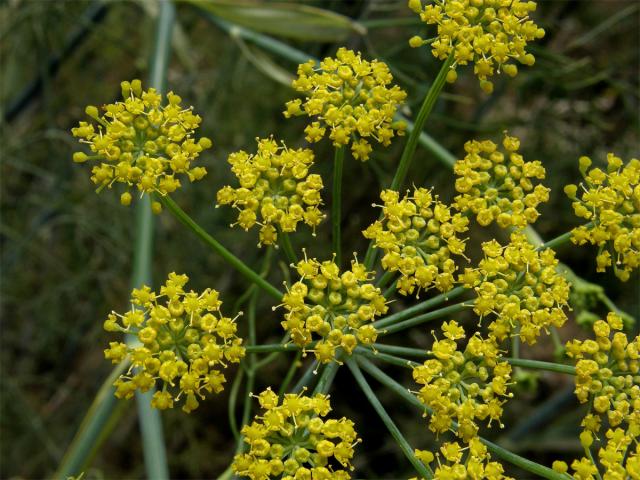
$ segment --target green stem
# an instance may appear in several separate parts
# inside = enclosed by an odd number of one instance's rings
[[[572,236],[572,231],[569,231],[550,240],[544,243],[538,248],[539,250],[546,249],[555,249],[560,246],[570,241]]]
[[[156,197],[182,224],[186,226],[199,238],[216,253],[219,255],[240,273],[275,299],[282,300],[283,293],[263,278],[228,250],[210,235],[180,208],[168,195],[164,196],[156,195]]]
[[[463,302],[452,305],[435,310],[386,327],[381,327],[379,322],[382,322],[382,320],[373,323],[374,327],[381,331],[379,336],[384,336],[404,330],[441,317],[455,314],[471,307],[469,304]]]
[[[402,186],[414,157],[415,151],[426,121],[432,110],[442,90],[446,80],[446,78],[454,59],[451,54],[443,63],[438,74],[426,94],[422,105],[416,117],[413,128],[410,132],[399,162],[397,169],[390,186],[390,190],[399,190]],[[364,263],[368,270],[372,270],[376,255],[373,241],[371,241],[367,250]]]
[[[565,480],[566,477],[545,466],[539,464],[511,452],[481,437],[480,438],[481,442],[486,445],[489,451],[509,463],[548,480]],[[422,412],[426,411],[431,413],[429,409],[421,403],[419,399],[408,390],[365,358],[360,357],[358,361],[360,365],[364,370],[402,398]],[[458,425],[452,422],[455,430]]]
[[[341,266],[342,261],[341,242],[341,228],[342,180],[345,150],[344,146],[336,147],[334,158],[333,180],[332,213],[331,211],[332,223],[332,246],[336,256],[335,261],[338,266]]]
[[[511,365],[528,369],[542,370],[566,374],[572,375],[576,375],[576,370],[573,366],[549,362],[517,358],[503,358]]]
[[[151,402],[154,390],[144,393],[136,392],[136,400],[141,432],[145,465],[147,478],[155,480],[169,479],[169,473],[161,419],[159,411],[151,407]],[[152,256],[153,240],[153,222],[150,197],[146,194],[136,206],[136,236],[133,263],[132,284],[133,288],[139,288],[143,285],[151,285]],[[164,95],[166,89],[167,75],[171,49],[171,44],[175,14],[174,3],[168,0],[163,0],[160,4],[160,9],[157,20],[155,41],[150,63],[149,85],[157,90],[160,95]],[[131,335],[126,335],[126,342],[130,345],[137,343],[137,339]]]
[[[291,343],[286,344],[274,344],[252,345],[246,345],[246,353],[269,353],[276,352],[299,351],[301,347]]]
[[[390,271],[386,271],[380,278],[376,284],[376,287],[380,288],[384,288],[387,285],[393,280],[397,273],[397,272]]]
[[[330,363],[326,364],[321,373],[313,393],[314,394],[320,393],[325,394],[327,393],[331,385],[339,367],[338,361],[333,361]]]
[[[377,358],[401,366],[412,366],[416,364],[407,359],[396,356],[426,358],[431,356],[428,351],[422,349],[375,343],[369,347],[356,347],[356,352],[360,353],[370,358]],[[508,357],[500,357],[505,361],[514,366],[528,369],[543,370],[572,375],[576,375],[575,367],[558,363],[542,361]]]
[[[295,373],[300,366],[300,360],[302,353],[301,351],[298,351],[287,372],[278,391],[278,395],[280,399],[282,399],[287,389],[288,388]]]
[[[405,368],[413,368],[419,364],[416,362],[390,354],[377,351],[364,347],[358,346],[355,350],[355,354],[369,358],[373,360],[381,360],[393,365],[398,366]]]
[[[290,264],[296,264],[298,261],[297,256],[291,242],[291,239],[288,233],[280,231],[278,236],[279,238],[279,242],[280,246],[283,250],[287,259]]]
[[[77,476],[84,470],[103,441],[123,411],[128,402],[118,400],[115,396],[114,382],[129,366],[129,361],[124,361],[117,365],[101,386],[96,395],[58,467],[52,478],[59,480],[64,480],[71,476]]]
[[[229,396],[228,409],[228,418],[230,427],[236,441],[236,442],[240,442],[240,435],[237,423],[236,415],[236,411],[237,399],[240,387],[244,374],[244,368],[238,368],[237,372],[231,387]]]
[[[468,290],[463,287],[456,287],[448,292],[440,294],[430,299],[391,315],[389,315],[377,321],[374,325],[377,328],[383,328],[390,325],[412,317],[416,315],[448,301],[457,298]]]
[[[434,478],[432,472],[425,467],[415,456],[412,448],[402,434],[387,412],[366,380],[356,362],[352,359],[348,359],[346,362],[356,381],[372,406],[383,422],[401,449],[404,454],[415,469],[423,478],[430,479]]]
[[[314,378],[316,369],[318,368],[318,361],[314,360],[291,390],[293,394],[294,393],[298,393],[302,391],[306,387],[311,384]]]
[[[417,115],[413,126],[402,154],[397,170],[390,187],[393,191],[401,188],[413,159],[420,135],[424,128],[425,123],[433,108],[442,90],[446,80],[447,75],[454,60],[453,54],[444,61],[436,78],[428,90],[420,110]]]

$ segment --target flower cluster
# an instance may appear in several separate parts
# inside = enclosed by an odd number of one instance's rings
[[[217,393],[223,390],[223,385],[226,380],[222,370],[228,362],[238,363],[245,353],[242,340],[236,336],[236,325],[233,319],[223,316],[220,311],[221,303],[218,292],[208,288],[200,294],[193,291],[185,292],[184,287],[188,280],[188,276],[171,273],[158,295],[147,286],[133,290],[131,301],[134,308],[122,315],[112,312],[104,324],[105,331],[133,334],[141,342],[137,345],[129,345],[119,342],[111,342],[109,348],[105,350],[105,357],[116,364],[129,356],[132,367],[114,383],[117,398],[131,398],[136,390],[147,392],[159,382],[163,387],[154,394],[151,405],[159,409],[168,409],[184,395],[185,399],[182,409],[188,413],[199,406],[198,398],[204,398],[204,393]]]
[[[409,0],[408,5],[427,25],[438,25],[437,37],[432,41],[416,36],[412,37],[409,42],[412,47],[419,47],[430,42],[433,55],[442,60],[453,55],[453,65],[447,76],[448,81],[453,82],[457,78],[456,66],[474,63],[474,72],[480,81],[481,88],[488,93],[492,93],[493,85],[489,78],[502,70],[511,77],[517,75],[518,69],[513,60],[530,67],[535,61],[534,56],[524,50],[527,43],[543,37],[546,32],[529,19],[529,13],[536,9],[536,3],[532,1],[512,0],[486,0],[482,1],[468,0],[427,2],[423,7],[422,0]]]
[[[86,114],[97,122],[97,129],[92,123],[80,122],[78,127],[72,129],[73,136],[80,138],[82,143],[88,144],[92,154],[77,152],[72,156],[75,162],[95,161],[91,179],[100,189],[110,187],[117,182],[130,186],[135,185],[142,194],[156,192],[164,196],[182,186],[177,175],[186,174],[190,181],[201,180],[206,174],[206,168],[191,165],[203,150],[211,147],[212,141],[203,136],[196,142],[193,137],[202,120],[200,116],[193,113],[191,108],[184,109],[181,105],[182,98],[170,91],[166,96],[168,104],[162,107],[162,96],[153,87],[143,92],[140,80],[121,83],[123,100],[102,107],[105,113],[101,117],[96,106],[87,106]],[[120,200],[123,205],[130,205],[132,198],[131,192],[122,193]],[[159,203],[154,203],[154,211],[161,208]]]
[[[622,331],[623,325],[622,317],[614,313],[609,313],[606,320],[599,320],[594,323],[593,328],[595,339],[569,341],[566,345],[567,354],[576,360],[576,396],[581,403],[589,402],[590,408],[582,423],[584,430],[579,437],[587,455],[572,462],[571,467],[574,472],[573,478],[580,480],[594,478],[600,475],[599,465],[606,471],[601,478],[609,480],[624,480],[628,478],[637,478],[640,471],[640,444],[637,439],[640,435],[640,335],[630,342]],[[606,417],[607,428],[604,438],[600,438],[601,447],[598,451],[599,466],[589,451],[601,431],[603,417]],[[554,462],[554,469],[563,473],[569,469],[565,462]]]
[[[386,63],[375,60],[370,62],[362,59],[360,54],[341,47],[336,54],[336,58],[325,58],[316,69],[316,61],[311,60],[298,66],[298,77],[293,82],[294,89],[306,95],[305,100],[297,99],[287,102],[286,106],[285,117],[304,115],[317,119],[305,128],[306,138],[309,142],[316,142],[323,138],[328,127],[330,131],[329,137],[337,148],[351,143],[353,157],[366,162],[372,149],[370,141],[374,139],[385,146],[389,145],[392,137],[397,134],[402,136],[406,127],[403,122],[394,122],[393,118],[398,107],[405,99],[406,93],[396,85],[389,87],[393,78]]]
[[[593,168],[587,172],[592,163],[588,157],[581,157],[579,163],[585,182],[578,197],[578,187],[574,185],[567,185],[564,190],[572,200],[575,214],[579,217],[590,221],[590,225],[585,225],[575,228],[572,233],[572,241],[580,245],[588,243],[598,246],[597,269],[600,272],[613,265],[616,276],[624,281],[628,280],[632,271],[640,266],[640,160],[633,158],[625,165],[621,159],[610,152],[607,157],[607,172],[597,168]]]
[[[349,355],[359,343],[366,345],[375,342],[378,332],[371,323],[375,317],[387,313],[388,307],[380,289],[369,283],[370,273],[356,260],[351,261],[351,269],[341,273],[339,267],[332,261],[319,262],[315,259],[307,259],[305,254],[305,259],[298,262],[296,268],[301,279],[290,287],[283,298],[283,306],[287,311],[282,325],[286,331],[290,333],[292,341],[301,347],[310,347],[319,361],[325,363],[335,360],[339,348]]]
[[[350,473],[354,447],[359,441],[352,421],[343,417],[339,420],[333,419],[322,419],[330,412],[331,408],[328,396],[320,394],[310,397],[302,395],[286,394],[280,403],[277,395],[269,388],[258,396],[259,402],[265,412],[249,425],[244,426],[241,432],[250,451],[236,455],[232,467],[235,474],[255,480],[265,480],[271,478],[293,479],[344,480],[351,478]]]
[[[413,369],[413,379],[422,386],[417,394],[420,401],[432,411],[429,428],[436,433],[443,433],[450,429],[454,420],[458,423],[457,435],[467,443],[476,436],[479,429],[478,421],[489,420],[489,426],[493,420],[499,423],[503,412],[502,404],[513,395],[506,392],[512,370],[508,363],[500,360],[498,348],[492,340],[484,339],[477,333],[469,339],[464,351],[458,350],[458,340],[465,338],[465,330],[453,320],[443,324],[442,328],[445,338],[435,341],[429,354],[433,357]]]
[[[454,283],[454,274],[457,268],[451,255],[464,255],[465,243],[458,235],[467,231],[468,219],[459,213],[453,214],[451,209],[425,188],[415,188],[413,196],[405,195],[401,200],[398,191],[386,190],[381,193],[383,218],[370,225],[363,233],[366,238],[374,240],[374,245],[385,252],[381,265],[386,271],[399,272],[401,276],[397,284],[400,293],[406,295],[412,293],[415,288],[427,290],[434,287],[443,292],[450,290]]]
[[[502,246],[495,240],[483,243],[482,248],[484,255],[477,268],[468,268],[460,277],[460,281],[468,288],[474,288],[477,296],[474,302],[474,310],[481,318],[491,315],[495,317],[488,327],[493,338],[500,342],[507,338],[513,331],[517,331],[521,339],[529,344],[533,344],[542,331],[552,325],[558,327],[562,326],[566,320],[566,315],[563,309],[568,303],[570,285],[557,270],[558,261],[553,250],[549,249],[538,250],[528,241],[523,233],[512,232],[509,245]]]
[[[288,149],[283,142],[280,147],[273,138],[257,140],[258,146],[256,155],[240,151],[230,155],[228,161],[240,184],[240,188],[224,187],[217,193],[217,204],[231,204],[240,211],[237,224],[246,230],[257,224],[261,226],[259,236],[260,244],[273,244],[277,239],[277,227],[283,232],[294,232],[299,222],[303,222],[314,228],[325,218],[319,207],[322,203],[320,192],[323,187],[322,177],[316,174],[309,174],[309,169],[313,164],[314,156],[310,149]]]
[[[598,320],[592,325],[596,340],[572,340],[565,345],[568,356],[576,359],[576,395],[581,403],[591,402],[591,411],[582,424],[587,430],[597,433],[600,427],[600,421],[597,416],[606,415],[610,426],[617,427],[624,421],[631,421],[640,427],[640,335],[630,341],[622,331],[623,325],[622,317],[614,313],[609,313],[606,321]]]
[[[504,474],[504,467],[498,462],[492,461],[486,446],[480,441],[478,437],[474,437],[469,443],[468,447],[462,446],[457,442],[444,442],[437,454],[437,466],[434,466],[434,480],[469,479],[478,480],[514,480]],[[426,465],[430,464],[436,459],[431,451],[415,449],[415,456]]]
[[[626,480],[639,478],[640,466],[640,444],[639,440],[640,434],[638,429],[626,431],[619,428],[607,430],[605,435],[606,441],[598,451],[599,464],[603,467],[604,473],[600,476],[600,470],[591,453],[584,457],[574,460],[570,465],[574,473],[568,477],[577,480],[594,480],[599,477],[605,480]],[[583,446],[587,452],[593,443],[593,436],[588,432],[583,432],[580,437]],[[568,474],[568,464],[563,461],[554,461],[553,470],[563,474]]]
[[[454,164],[454,172],[456,176],[455,189],[461,194],[456,197],[454,205],[461,211],[474,213],[479,224],[486,226],[495,221],[501,228],[512,227],[522,228],[536,221],[539,215],[537,207],[540,203],[548,201],[550,189],[540,184],[534,185],[534,179],[544,179],[546,172],[540,161],[525,161],[518,151],[520,144],[519,139],[505,134],[502,144],[505,151],[501,151],[495,143],[489,140],[481,141],[472,140],[465,144],[466,156]]]

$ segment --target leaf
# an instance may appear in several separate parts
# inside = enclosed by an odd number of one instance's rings
[[[276,82],[289,87],[291,84],[294,77],[289,72],[278,65],[266,54],[259,48],[248,45],[241,37],[231,35],[238,44],[241,50],[246,57],[256,68]]]
[[[283,37],[293,38],[301,40],[334,42],[345,39],[349,34],[355,33],[363,35],[367,32],[365,27],[346,16],[320,8],[305,5],[281,3],[265,3],[249,0],[187,0],[188,2],[229,22],[257,31]]]

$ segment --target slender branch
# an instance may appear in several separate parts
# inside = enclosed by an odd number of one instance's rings
[[[398,332],[426,322],[446,316],[455,314],[471,307],[472,305],[462,302],[460,303],[445,307],[429,312],[389,326],[381,330],[380,323],[374,321],[373,326],[381,331],[379,336],[383,336]]]
[[[300,392],[309,385],[310,385],[315,377],[317,370],[319,367],[318,360],[314,360],[291,390],[293,394],[294,393],[298,393]]]
[[[432,479],[433,475],[431,471],[426,468],[415,456],[412,448],[404,437],[399,429],[393,421],[373,391],[360,370],[356,362],[352,359],[348,359],[346,362],[356,381],[367,398],[391,434],[398,444],[404,454],[415,469],[423,478]]]
[[[416,363],[396,355],[424,358],[427,358],[431,356],[428,351],[421,349],[376,343],[368,347],[356,346],[356,352],[373,359],[380,359],[399,366],[415,366]],[[543,370],[572,375],[576,375],[575,367],[568,365],[550,362],[508,357],[500,357],[505,361],[514,366],[528,369]]]
[[[248,345],[245,347],[247,353],[269,353],[276,352],[299,351],[300,347],[292,343],[287,343],[285,344],[274,344],[252,345]]]
[[[377,328],[383,328],[387,326],[412,317],[416,315],[448,301],[457,298],[468,290],[463,287],[457,287],[447,292],[440,294],[430,299],[383,318],[377,321],[374,325]]]
[[[240,273],[267,293],[274,298],[279,300],[284,296],[282,292],[272,285],[244,263],[210,235],[178,206],[168,195],[164,196],[156,195],[156,197],[180,222],[186,226],[199,238],[216,253],[219,255]]]
[[[410,132],[404,148],[395,174],[390,187],[391,190],[397,190],[401,188],[414,157],[415,151],[426,121],[434,106],[445,84],[446,78],[454,59],[452,54],[443,63],[438,74],[426,94],[422,105],[416,117],[413,128]],[[375,262],[376,255],[373,241],[370,241],[365,258],[365,266],[370,270]]]
[[[511,365],[528,369],[542,370],[566,374],[572,375],[576,375],[576,370],[573,366],[550,362],[517,358],[503,358]]]
[[[480,439],[490,452],[494,454],[498,457],[522,469],[540,476],[549,480],[565,480],[566,477],[545,466],[539,464],[511,452],[481,437]],[[406,401],[421,411],[431,412],[416,396],[365,358],[360,357],[358,361],[360,366],[368,373],[400,396]],[[458,428],[456,423],[452,422],[454,430]]]
[[[355,348],[355,353],[374,360],[381,360],[391,364],[405,368],[413,368],[419,364],[416,362],[390,354],[377,351],[365,347],[359,346]]]
[[[288,261],[292,264],[296,264],[298,260],[291,242],[291,239],[288,233],[280,231],[278,235],[280,248],[282,248]]]
[[[383,288],[389,284],[393,280],[397,273],[398,272],[390,271],[386,271],[380,278],[376,283],[376,287],[381,288]]]
[[[340,365],[337,361],[332,361],[324,366],[324,367],[313,392],[314,394],[321,393],[326,394],[330,387]]]
[[[277,393],[279,398],[283,398],[284,394],[289,386],[293,377],[300,366],[300,360],[302,353],[301,351],[297,351],[295,358],[292,361],[290,366],[285,376]]]
[[[334,158],[333,181],[332,210],[331,214],[332,220],[332,246],[336,256],[335,260],[337,265],[341,266],[342,261],[341,240],[341,228],[342,180],[345,150],[344,146],[336,147]]]

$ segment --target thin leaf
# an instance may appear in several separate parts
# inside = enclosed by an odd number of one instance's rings
[[[283,3],[270,3],[266,6],[263,2],[230,0],[186,0],[202,9],[232,23],[261,32],[279,36],[311,41],[332,42],[343,40],[350,34],[355,33],[362,35],[366,34],[366,28],[362,25],[343,15],[316,7],[306,5]]]

